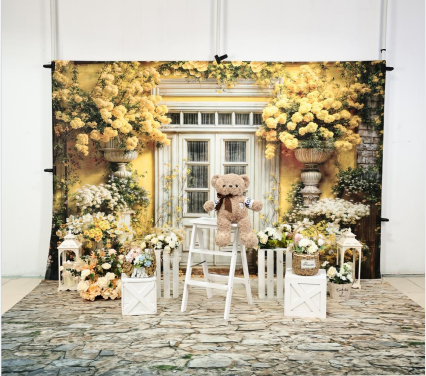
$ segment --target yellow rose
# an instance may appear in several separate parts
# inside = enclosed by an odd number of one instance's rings
[[[84,125],[84,124],[81,120],[80,118],[75,118],[70,122],[70,125],[73,129],[77,129],[83,127]]]
[[[287,129],[290,130],[294,130],[296,127],[298,125],[292,122],[288,122],[290,123],[287,123]]]
[[[302,114],[306,113],[310,111],[312,107],[312,105],[308,103],[302,103],[300,106],[298,111]]]
[[[90,138],[93,140],[98,141],[101,139],[101,135],[99,131],[97,130],[92,130],[90,134]]]
[[[195,69],[196,69],[200,72],[202,72],[207,71],[209,63],[210,62],[204,61],[196,61],[194,65]]]
[[[277,119],[271,118],[267,118],[265,122],[268,128],[276,128],[278,122]]]
[[[276,146],[273,144],[267,144],[266,147],[265,153],[265,157],[268,159],[272,159],[275,155],[275,150]]]
[[[231,63],[234,67],[238,67],[242,65],[244,63],[241,61],[231,61]]]
[[[252,70],[254,73],[258,73],[262,71],[262,70],[266,65],[266,63],[264,62],[253,62],[253,60],[250,64],[250,66]]]
[[[293,114],[291,118],[292,122],[297,123],[301,122],[303,120],[303,116],[298,112],[297,112]]]
[[[280,114],[277,118],[278,123],[281,124],[285,124],[287,120],[287,114],[285,113],[281,113],[283,114]]]

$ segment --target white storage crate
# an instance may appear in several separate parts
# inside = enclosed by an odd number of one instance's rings
[[[147,278],[130,278],[123,274],[122,275],[121,283],[122,293],[121,301],[122,305],[122,315],[132,315],[157,314],[157,298],[156,283],[157,277],[155,276]]]
[[[291,269],[287,269],[285,277],[285,299],[284,316],[301,317],[326,318],[326,310],[327,282],[326,273],[324,269],[320,269],[317,275],[313,276],[302,276],[294,274]]]

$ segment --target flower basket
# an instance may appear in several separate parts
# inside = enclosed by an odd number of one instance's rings
[[[319,256],[318,251],[315,255],[310,255],[300,254],[293,252],[292,265],[293,273],[298,275],[305,276],[312,276],[317,274],[319,270],[320,266]]]
[[[351,283],[340,284],[329,282],[328,284],[329,288],[330,298],[336,300],[345,301],[349,299],[350,298],[351,288]]]
[[[298,253],[293,250],[292,263],[292,267],[293,273],[298,275],[305,276],[313,276],[317,274],[320,268],[319,251],[312,254],[308,254]],[[295,237],[299,228],[304,226],[302,225],[294,229],[293,238],[293,245],[297,244],[296,243]],[[319,237],[318,231],[315,226],[310,226],[315,230],[318,239],[318,235]]]

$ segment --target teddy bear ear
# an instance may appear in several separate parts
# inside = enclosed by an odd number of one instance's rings
[[[243,180],[245,184],[245,188],[248,188],[250,184],[250,181],[247,175],[241,175],[241,177]]]
[[[220,175],[216,174],[218,175],[214,175],[212,178],[211,183],[214,188],[215,186],[217,181],[220,177]]]

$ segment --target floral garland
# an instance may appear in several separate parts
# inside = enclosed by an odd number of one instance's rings
[[[203,81],[209,79],[215,79],[220,88],[228,89],[233,88],[239,79],[250,79],[255,80],[255,85],[262,87],[266,87],[270,85],[280,77],[282,77],[285,68],[285,64],[276,62],[257,62],[239,61],[223,62],[217,65],[217,62],[199,61],[173,61],[159,65],[157,69],[160,74],[165,77],[172,75],[179,77]]]

